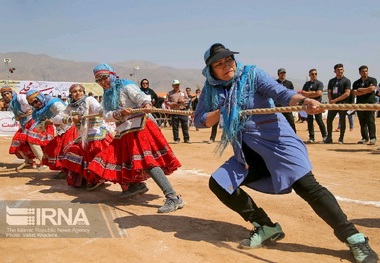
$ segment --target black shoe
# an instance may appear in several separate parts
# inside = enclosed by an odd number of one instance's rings
[[[54,175],[53,178],[54,179],[66,179],[66,177],[65,173],[61,171],[62,172],[58,172],[60,173]]]
[[[358,140],[357,144],[365,144],[369,141],[367,139],[363,139],[359,141]]]
[[[127,190],[123,190],[121,195],[120,198],[129,198],[134,196],[139,195],[146,193],[149,189],[147,187],[145,183],[130,183]]]
[[[334,141],[330,138],[326,138],[323,142],[323,143],[328,144],[332,144],[333,142]]]

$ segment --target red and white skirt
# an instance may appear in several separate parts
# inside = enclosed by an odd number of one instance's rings
[[[54,137],[54,128],[52,125],[48,125],[45,131],[40,131],[35,128],[33,130],[29,130],[34,123],[34,120],[32,119],[25,124],[25,129],[20,128],[15,134],[12,139],[12,142],[8,152],[11,154],[15,154],[18,158],[23,159],[23,158],[19,153],[19,151],[23,152],[26,157],[30,159],[34,159],[35,157],[28,143],[30,143],[42,146],[46,146]]]
[[[122,184],[134,182],[140,182],[148,179],[149,175],[146,171],[159,166],[167,176],[182,166],[174,154],[172,150],[158,126],[151,120],[147,118],[145,126],[142,130],[126,133],[119,137],[115,137],[109,146],[95,157],[88,167],[89,171],[93,172],[101,179],[112,182]]]
[[[65,156],[65,152],[67,151],[70,146],[78,136],[77,130],[73,124],[66,132],[53,138],[43,149],[44,155],[43,154],[42,164],[49,166],[50,170],[61,170],[62,166],[62,162]]]
[[[62,171],[66,174],[67,178],[68,185],[75,186],[80,186],[82,183],[84,177],[87,181],[87,182],[95,184],[99,182],[99,177],[93,172],[87,169],[88,165],[94,158],[98,154],[106,149],[113,140],[113,137],[108,131],[106,137],[100,140],[87,141],[84,150],[81,142],[71,144],[65,155],[65,157],[62,163]]]

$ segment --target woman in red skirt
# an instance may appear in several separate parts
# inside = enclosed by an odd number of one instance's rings
[[[15,134],[12,139],[12,142],[9,151],[10,154],[15,154],[20,159],[24,159],[26,166],[37,168],[37,166],[34,160],[36,157],[40,162],[40,169],[45,168],[42,164],[43,152],[42,147],[46,146],[50,140],[54,138],[54,126],[47,126],[45,131],[40,131],[36,128],[30,129],[34,123],[32,116],[32,108],[28,103],[25,94],[16,94],[9,85],[8,85],[1,88],[1,94],[5,102],[9,104],[9,110],[12,111],[15,116],[15,120],[19,122],[20,128]]]
[[[98,176],[93,172],[87,169],[88,165],[98,153],[105,150],[109,145],[113,138],[112,134],[108,131],[104,121],[101,117],[103,110],[101,105],[94,97],[86,95],[84,86],[80,84],[73,84],[69,90],[70,95],[69,104],[62,115],[63,123],[74,123],[79,136],[67,151],[63,163],[63,171],[67,177],[68,185],[81,186],[84,179],[87,184],[87,190],[93,190],[103,184],[105,180],[100,180]]]
[[[150,97],[141,91],[139,87],[132,81],[125,79],[119,79],[112,67],[106,64],[100,64],[93,70],[96,82],[101,85],[104,91],[103,98],[103,118],[107,121],[116,123],[116,133],[113,140],[107,149],[98,154],[87,168],[97,174],[101,179],[121,184],[123,192],[121,197],[128,197],[144,193],[148,191],[146,184],[142,182],[151,177],[162,190],[166,198],[165,204],[157,210],[160,214],[174,211],[184,206],[181,196],[177,195],[166,176],[170,174],[181,166],[179,162],[162,133],[150,114],[143,113],[131,114],[131,108],[145,108],[147,112],[151,111],[152,106]]]
[[[32,117],[36,122],[31,126],[43,131],[47,125],[51,124],[55,125],[56,135],[44,148],[44,155],[42,161],[43,164],[48,166],[52,170],[57,170],[61,171],[53,177],[59,179],[65,178],[65,175],[61,170],[65,152],[70,144],[77,138],[77,131],[74,125],[70,123],[66,124],[62,122],[62,118],[58,115],[66,109],[66,105],[58,98],[43,94],[36,90],[29,90],[26,97],[29,104],[34,108],[32,115]]]

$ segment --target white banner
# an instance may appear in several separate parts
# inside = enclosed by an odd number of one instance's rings
[[[9,111],[0,111],[0,136],[13,136],[15,132],[19,129],[19,123],[16,121],[15,121],[13,113]]]
[[[72,84],[74,84],[74,82],[58,82],[36,81],[20,81],[20,83],[19,84],[15,86],[16,90],[19,94],[27,94],[28,90],[34,89],[40,91],[41,93],[48,94],[53,96],[57,96],[60,95],[64,98],[67,98],[69,95],[69,89]]]

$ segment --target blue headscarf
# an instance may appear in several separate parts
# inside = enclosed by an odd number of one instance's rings
[[[20,102],[18,101],[17,94],[12,90],[8,90],[7,88],[9,87],[10,89],[10,86],[6,86],[1,89],[3,94],[4,90],[5,91],[11,92],[12,96],[12,98],[9,103],[9,109],[13,112],[14,116],[18,116],[27,113],[22,110]],[[19,119],[19,122],[21,126],[24,130],[25,127],[25,125],[31,118],[31,116],[27,116]]]
[[[126,79],[119,79],[119,78],[116,74],[113,68],[107,64],[103,63],[96,66],[93,70],[94,76],[96,77],[102,75],[109,75],[110,79],[110,88],[106,90],[103,89],[103,105],[105,110],[108,111],[116,110],[121,108],[120,101],[120,91],[122,87],[128,84],[133,84],[135,83],[131,81]]]
[[[17,97],[17,96],[13,91],[12,94],[12,99],[9,104],[9,107],[16,117],[17,116],[25,114],[25,112],[21,110],[21,105],[18,100]],[[19,122],[22,128],[24,129],[25,128],[25,124],[32,118],[29,114],[29,116],[23,117],[19,119]]]
[[[236,70],[232,79],[228,81],[220,80],[214,78],[210,71],[210,66],[206,66],[202,71],[202,73],[206,78],[203,90],[206,105],[205,106],[208,112],[213,111],[219,108],[223,117],[223,121],[224,127],[221,140],[217,148],[218,152],[222,153],[230,142],[240,148],[241,148],[241,132],[244,128],[247,117],[240,117],[240,111],[247,108],[246,98],[252,98],[256,88],[254,80],[256,76],[255,66],[242,66],[240,62],[236,62]],[[227,95],[225,101],[221,101],[221,99],[218,95],[218,88],[226,88],[230,87]],[[205,62],[210,55],[210,47],[206,52],[204,56]]]
[[[21,105],[18,101],[17,99],[17,95],[12,91],[12,98],[10,102],[9,103],[9,107],[14,114],[16,116],[20,114],[20,113],[23,114],[26,113],[21,110]]]
[[[58,98],[54,97],[50,95],[46,95],[41,93],[36,90],[29,90],[27,94],[27,98],[33,94],[38,93],[36,97],[41,103],[42,105],[43,106],[39,109],[34,109],[32,113],[32,117],[35,121],[31,128],[32,129],[34,128],[43,121],[44,121],[53,117],[54,117],[53,112],[50,111],[50,107],[55,103],[58,102],[63,104],[64,105],[63,101]]]

